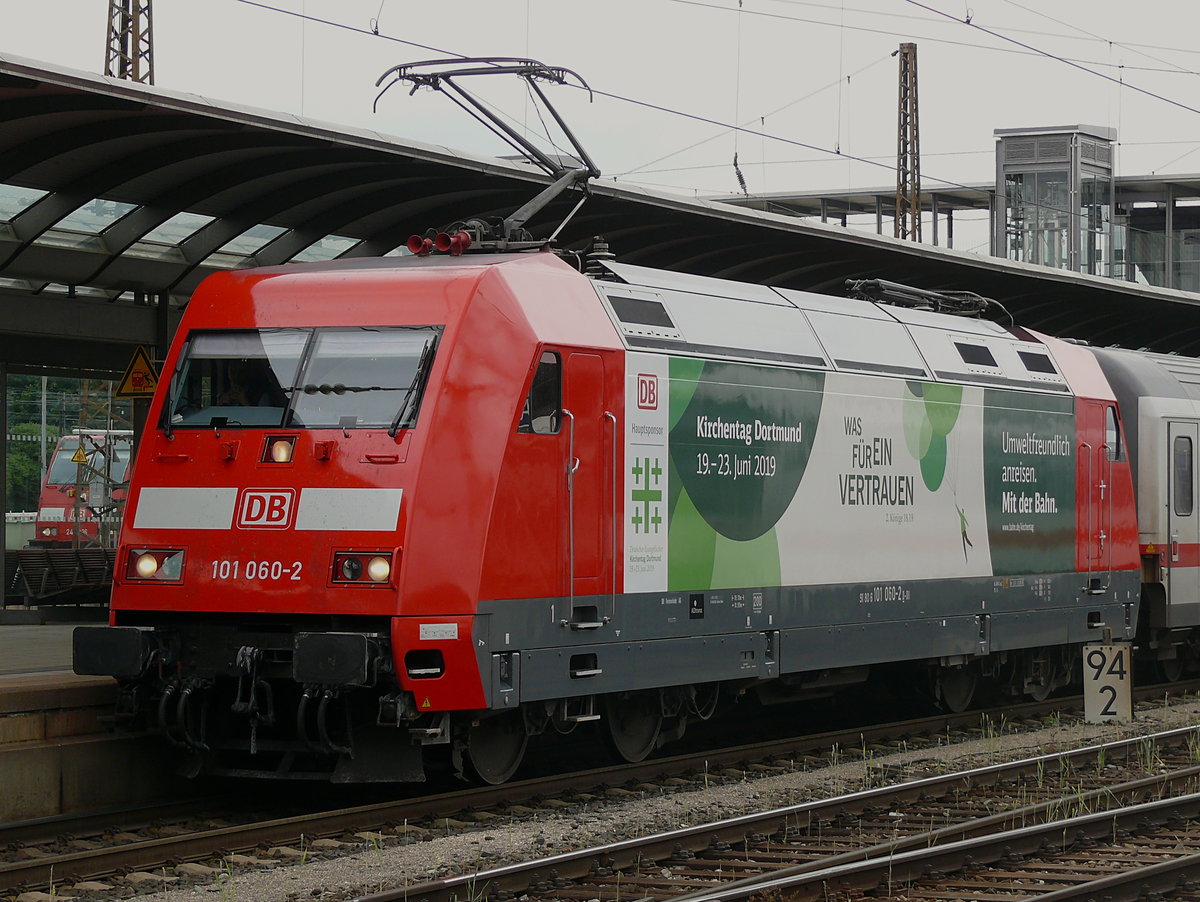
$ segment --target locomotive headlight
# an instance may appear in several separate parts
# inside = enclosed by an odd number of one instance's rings
[[[130,549],[125,572],[126,578],[133,581],[150,580],[162,582],[179,582],[183,576],[184,551],[179,549],[135,548]]]
[[[334,553],[331,577],[334,584],[343,585],[352,584],[362,587],[382,587],[388,584],[391,578],[393,563],[393,553],[380,550],[343,550]]]
[[[378,582],[386,582],[390,576],[391,565],[389,560],[383,556],[374,556],[369,562],[367,568],[367,573],[371,580]]]
[[[293,460],[296,436],[280,435],[266,435],[259,460],[263,463],[290,464]]]
[[[361,576],[363,568],[361,560],[357,557],[347,557],[342,560],[340,571],[342,576],[345,580],[354,581],[358,580]]]
[[[159,562],[157,556],[150,552],[145,552],[138,556],[135,563],[135,570],[138,576],[143,579],[148,579],[153,578],[159,569]]]

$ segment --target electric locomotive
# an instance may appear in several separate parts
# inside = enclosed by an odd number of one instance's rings
[[[645,269],[598,258],[585,276],[551,252],[352,260],[214,274],[188,304],[137,452],[107,626],[75,631],[75,672],[116,676],[125,720],[150,722],[189,753],[193,771],[346,781],[423,780],[428,757],[445,753],[460,770],[497,783],[515,773],[531,735],[598,726],[621,759],[638,760],[741,693],[769,702],[833,692],[889,662],[909,662],[945,707],[965,708],[978,681],[1039,698],[1072,680],[1083,641],[1135,635],[1149,543],[1139,541],[1131,463],[1113,390],[1092,350],[979,318]]]
[[[100,523],[119,521],[120,505],[124,498],[124,481],[129,462],[133,433],[129,430],[76,430],[76,434],[64,436],[59,439],[48,467],[40,493],[34,537],[30,547],[61,548],[76,545],[96,545],[109,537],[101,536]],[[108,530],[115,536],[115,528]]]

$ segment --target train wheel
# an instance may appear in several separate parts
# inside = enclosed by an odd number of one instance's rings
[[[644,760],[656,747],[663,723],[662,706],[659,692],[651,690],[610,695],[605,698],[605,719],[609,743],[619,758],[627,762],[634,763]]]
[[[467,755],[472,769],[482,782],[493,785],[504,783],[516,772],[523,759],[528,740],[524,719],[521,711],[509,711],[481,720],[470,728],[467,739]]]
[[[1024,692],[1035,701],[1041,702],[1048,698],[1059,684],[1056,680],[1056,649],[1040,648],[1029,653],[1025,660],[1025,675],[1023,683]]]
[[[960,713],[969,707],[973,699],[978,680],[976,670],[965,667],[945,667],[940,669],[938,677],[938,696],[945,709],[954,713]]]
[[[715,682],[695,685],[691,689],[688,698],[688,710],[690,714],[702,721],[707,721],[715,714],[720,700],[720,684]]]
[[[1185,654],[1181,648],[1173,658],[1161,660],[1157,662],[1159,673],[1164,681],[1172,683],[1179,681],[1182,677],[1186,666]]]

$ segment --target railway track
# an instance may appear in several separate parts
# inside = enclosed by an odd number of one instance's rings
[[[1161,866],[1165,851],[1180,859],[1189,839],[1200,835],[1200,732],[1190,728],[889,786],[651,836],[361,897],[355,902],[452,902],[480,898],[498,902],[520,898],[711,902],[752,899],[848,901],[871,898],[958,899],[1041,896],[1044,891],[1100,880],[1114,882],[1132,857]],[[1107,861],[1123,855],[1124,868]]]
[[[477,830],[517,811],[555,811],[595,796],[616,798],[688,790],[723,782],[744,780],[748,775],[810,770],[841,760],[871,760],[891,752],[943,746],[954,741],[1042,727],[1047,720],[1079,706],[1079,700],[1063,699],[1008,708],[1002,724],[982,712],[917,719],[900,723],[774,740],[556,776],[543,776],[498,787],[474,788],[335,810],[310,811],[265,820],[241,809],[246,822],[238,823],[239,804],[206,804],[209,814],[192,806],[105,813],[84,819],[58,818],[0,827],[0,869],[0,896],[29,889],[145,874],[197,864],[189,872],[198,879],[210,876],[219,867],[247,867],[275,863],[262,852],[270,849],[276,860],[340,855],[373,844],[416,841],[450,832]],[[1163,687],[1141,689],[1142,705],[1161,704]],[[1199,682],[1171,686],[1172,696],[1200,689]],[[896,776],[879,772],[880,781]]]

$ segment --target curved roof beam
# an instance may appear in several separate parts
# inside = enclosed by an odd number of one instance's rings
[[[228,190],[248,180],[252,181],[278,172],[281,161],[278,152],[255,160],[228,164],[216,171],[172,185],[171,189],[149,200],[146,204],[109,226],[102,234],[109,257],[83,281],[89,285],[98,282],[123,253],[159,226],[181,211],[197,212],[216,190]],[[362,162],[353,167],[354,178],[377,186],[382,180],[371,177],[373,173],[383,168],[384,164]],[[329,216],[327,212],[317,208],[302,216],[295,209],[287,212],[286,218],[318,219]],[[330,163],[313,159],[310,151],[296,150],[295,157],[308,157],[307,165],[295,170],[300,172],[311,166],[328,167]],[[353,187],[366,191],[372,190],[356,183]],[[318,206],[328,208],[333,201],[329,198],[329,202]]]
[[[189,236],[180,246],[188,263],[182,272],[168,285],[169,291],[178,288],[208,257],[249,228],[261,223],[274,222],[280,214],[297,206],[295,197],[309,198],[322,196],[326,193],[355,183],[353,173],[335,171],[293,180],[283,188],[265,191]],[[424,194],[416,201],[419,205],[437,203]],[[380,199],[374,202],[381,205],[384,200]]]
[[[13,218],[9,223],[20,243],[6,258],[0,259],[0,270],[14,265],[19,257],[67,215],[90,200],[111,195],[120,196],[119,187],[127,181],[125,166],[100,166],[70,184],[65,185],[42,198]],[[244,162],[226,167],[227,177],[222,181],[227,189],[244,185],[246,178],[252,175],[256,166]],[[144,171],[155,159],[161,163],[162,148],[154,148],[126,158],[133,171]],[[192,195],[196,200],[211,197],[215,184],[198,179],[194,171],[189,179],[186,173],[180,173],[179,179],[194,190],[201,190],[206,183],[208,190]],[[280,153],[263,153],[257,164],[264,176],[277,174],[280,170]],[[175,153],[180,160],[186,157],[186,141],[166,153],[166,166],[171,164]],[[297,148],[292,152],[299,157],[312,157],[312,150],[305,148]],[[96,279],[108,264],[95,270],[92,277]],[[163,221],[184,207],[180,206],[159,220]],[[119,250],[109,256],[116,256],[129,246],[118,244]],[[118,220],[109,230],[120,224]],[[156,221],[146,231],[156,226]]]
[[[107,165],[119,165],[132,154],[169,143],[181,134],[199,134],[195,120],[180,117],[160,117],[159,128],[147,129],[147,123],[134,117],[124,117],[48,131],[35,136],[15,139],[11,134],[0,140],[0,181],[19,181],[39,186],[83,179],[89,177],[108,180],[115,176],[100,171]]]

